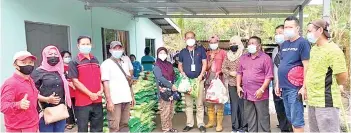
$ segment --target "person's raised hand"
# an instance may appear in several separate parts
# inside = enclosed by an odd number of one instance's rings
[[[28,94],[25,94],[25,95],[21,101],[20,102],[20,108],[24,110],[28,109],[30,105],[30,101],[27,100],[28,96]]]

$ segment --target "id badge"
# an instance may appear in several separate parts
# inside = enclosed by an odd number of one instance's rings
[[[191,71],[194,72],[197,70],[194,68],[196,68],[194,63],[193,65],[192,63],[191,67]]]

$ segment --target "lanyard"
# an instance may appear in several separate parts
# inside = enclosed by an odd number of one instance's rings
[[[191,55],[191,51],[189,51],[190,56],[192,61],[192,64],[196,64],[194,62],[195,55],[194,54],[194,50],[192,51],[193,55]]]

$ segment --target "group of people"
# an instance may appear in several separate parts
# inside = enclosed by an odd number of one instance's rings
[[[196,99],[185,93],[186,117],[186,125],[182,132],[187,132],[193,129],[195,125],[193,102],[196,101],[196,122],[200,132],[205,132],[209,128],[214,128],[218,132],[223,131],[223,104],[209,103],[205,101],[206,91],[213,79],[219,79],[228,87],[231,107],[231,123],[233,132],[270,132],[269,95],[269,84],[273,79],[274,85],[274,99],[281,132],[304,132],[304,108],[303,101],[308,99],[309,126],[311,132],[331,132],[340,131],[339,112],[341,105],[341,94],[346,83],[347,71],[344,54],[338,46],[329,39],[328,23],[322,20],[315,20],[308,24],[307,40],[299,35],[299,23],[297,17],[287,17],[283,24],[276,28],[275,42],[280,45],[273,51],[272,58],[262,50],[262,40],[256,36],[250,37],[246,49],[239,36],[235,36],[230,39],[230,50],[226,51],[219,48],[220,39],[216,34],[208,39],[210,51],[206,52],[205,48],[196,44],[195,33],[190,31],[185,33],[184,38],[186,45],[174,58],[174,63],[167,61],[169,54],[165,47],[157,48],[156,60],[150,56],[142,59],[142,63],[136,62],[135,56],[124,56],[124,47],[120,42],[116,41],[111,42],[109,51],[112,55],[100,65],[96,57],[90,52],[92,47],[91,38],[87,36],[81,36],[77,39],[78,55],[74,57],[67,51],[59,52],[58,48],[53,45],[46,46],[42,53],[42,63],[38,68],[34,69],[34,63],[37,58],[27,51],[21,51],[16,53],[13,58],[13,65],[16,70],[12,76],[4,82],[1,88],[1,111],[4,115],[6,132],[64,132],[66,124],[66,118],[62,118],[53,122],[48,122],[49,115],[45,113],[63,104],[68,106],[69,117],[67,120],[67,124],[71,125],[77,123],[78,132],[103,132],[103,110],[102,99],[103,93],[106,100],[107,116],[110,132],[127,132],[130,108],[135,105],[134,95],[132,87],[133,77],[137,77],[139,72],[144,70],[153,71],[156,77],[160,106],[161,127],[164,132],[178,132],[172,125],[174,101],[180,98],[175,83],[175,67],[185,77],[198,80],[200,89]],[[208,121],[206,125],[204,121],[205,107],[207,107]],[[151,50],[145,49],[145,55],[149,54]],[[65,114],[59,111],[58,116]],[[146,64],[145,68],[140,66]]]

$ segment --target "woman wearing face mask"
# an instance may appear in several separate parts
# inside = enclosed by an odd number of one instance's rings
[[[244,126],[245,128],[244,122],[243,124],[244,114],[244,107],[243,109],[244,104],[242,99],[238,97],[236,83],[237,68],[239,63],[239,59],[243,53],[244,51],[244,47],[240,37],[239,36],[235,36],[230,39],[230,50],[227,54],[227,58],[225,58],[225,59],[222,66],[222,70],[224,77],[224,79],[228,80],[228,86],[230,98],[231,110],[232,130],[233,132],[237,132],[237,131],[241,132],[245,131]]]
[[[56,106],[60,104],[67,104],[71,108],[71,101],[69,91],[69,84],[65,77],[64,72],[64,63],[59,51],[56,46],[48,46],[43,49],[42,55],[42,62],[41,66],[34,71],[31,75],[35,83],[35,84],[39,91],[40,95],[48,97],[50,96],[54,96],[56,97],[55,101],[51,102],[40,102],[42,111],[43,110],[48,107],[52,107]],[[66,123],[66,119],[49,124],[45,124],[44,117],[40,117],[39,128],[40,132],[64,132]]]
[[[69,68],[69,63],[71,60],[71,53],[68,51],[63,51],[62,50],[61,55],[63,59],[64,65],[64,72],[65,76],[68,81],[70,93],[70,95],[72,103],[72,107],[68,109],[69,113],[69,118],[67,120],[67,124],[66,128],[70,130],[70,129],[74,128],[74,126],[76,123],[75,118],[76,120],[73,110],[74,110],[75,98],[75,92],[76,88],[75,87],[70,79],[67,79],[68,72]]]
[[[177,89],[173,83],[175,82],[175,73],[172,64],[166,60],[168,55],[168,52],[166,48],[162,47],[159,47],[157,51],[157,58],[154,69],[154,73],[157,80],[157,86],[159,89],[160,101],[159,99],[161,110],[161,120],[162,130],[165,132],[177,132],[177,130],[173,128],[172,124],[172,120],[174,112],[173,107],[175,98],[176,99],[180,97],[176,91]]]
[[[207,78],[205,84],[207,89],[210,85],[213,78],[214,79],[218,78],[222,80],[222,64],[226,57],[226,52],[223,50],[218,48],[219,40],[220,40],[218,36],[216,35],[209,38],[209,46],[211,50],[207,53],[207,61],[208,59],[207,68]],[[220,104],[208,103],[208,113],[209,121],[207,125],[204,127],[209,128],[213,128],[216,124],[216,131],[220,133],[223,129],[222,125],[223,119],[223,109],[224,105]],[[216,116],[215,108],[217,108],[217,120],[215,120]]]

